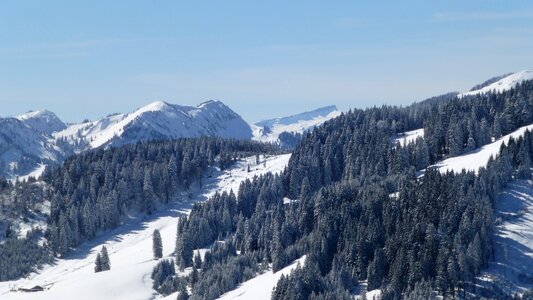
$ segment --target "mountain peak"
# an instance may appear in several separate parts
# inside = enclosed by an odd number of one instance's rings
[[[224,103],[218,100],[209,100],[202,103],[197,106],[199,108],[217,107],[227,107]]]
[[[48,110],[44,109],[41,109],[37,110],[31,110],[23,114],[14,117],[22,121],[27,119],[39,117],[48,116],[52,116],[57,117],[54,113]]]
[[[164,101],[155,101],[151,103],[148,103],[150,104],[144,106],[139,109],[137,110],[141,112],[156,111],[161,111],[171,107],[171,104],[168,103]]]
[[[80,144],[84,147],[95,148],[104,146],[134,143],[141,141],[173,139],[184,137],[192,137],[211,136],[246,139],[252,137],[252,131],[250,127],[239,115],[219,101],[208,101],[196,106],[184,106],[176,104],[172,104],[162,101],[155,101],[129,113],[107,117],[89,124],[74,124],[64,131],[55,134],[55,138],[65,138],[75,144]],[[85,143],[76,143],[77,139],[83,139]]]
[[[66,125],[52,112],[44,109],[40,109],[42,110],[30,111],[21,115],[14,117],[24,123],[35,130],[51,135],[53,133],[65,129]]]

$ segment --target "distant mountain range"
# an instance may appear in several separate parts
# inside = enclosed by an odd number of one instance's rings
[[[279,135],[286,130],[292,134],[302,133],[340,114],[333,105],[289,117],[280,118],[249,124],[242,117],[220,101],[208,101],[196,106],[184,106],[158,101],[149,104],[129,113],[110,115],[98,120],[67,125],[52,112],[45,110],[31,111],[15,117],[0,118],[0,175],[12,179],[24,179],[30,176],[39,176],[47,165],[58,164],[71,155],[96,148],[114,146],[152,140],[166,140],[180,138],[206,136],[241,139],[251,139],[267,142],[277,143]]]

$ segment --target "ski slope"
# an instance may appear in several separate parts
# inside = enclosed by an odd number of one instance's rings
[[[477,172],[480,167],[485,167],[488,161],[491,156],[495,157],[499,154],[500,148],[503,143],[508,144],[511,137],[516,139],[525,134],[526,130],[533,131],[533,123],[532,125],[524,126],[509,134],[504,136],[492,143],[484,146],[471,152],[455,157],[450,158],[437,163],[429,167],[433,167],[438,168],[441,173],[445,173],[451,171],[455,173],[459,173],[464,169],[468,171],[473,171]]]
[[[58,300],[65,299],[90,300],[97,299],[130,300],[135,299],[144,300],[160,298],[152,289],[151,271],[158,261],[152,259],[152,234],[155,229],[160,230],[163,243],[164,258],[170,258],[175,245],[177,218],[190,212],[193,203],[205,200],[216,192],[228,191],[232,188],[236,193],[242,180],[270,172],[281,172],[289,162],[290,154],[271,157],[261,157],[259,165],[255,161],[255,156],[238,161],[233,167],[223,172],[213,168],[210,176],[206,176],[203,188],[185,192],[173,203],[161,209],[150,217],[142,216],[132,216],[126,219],[121,227],[102,235],[93,241],[85,243],[65,259],[57,259],[54,264],[46,266],[40,271],[31,275],[27,278],[9,282],[0,282],[0,299],[5,300],[27,299],[38,300]],[[94,273],[94,262],[97,253],[101,248],[105,244],[110,254],[111,270],[106,272]],[[30,288],[39,285],[47,288],[44,292],[29,293],[10,291],[11,289]],[[251,170],[247,172],[248,164]],[[191,192],[193,198],[188,198]]]

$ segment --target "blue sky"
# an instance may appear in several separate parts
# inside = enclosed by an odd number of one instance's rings
[[[112,112],[127,112],[157,99],[191,106],[212,98],[223,101],[249,121],[290,114],[334,103],[341,109],[385,104],[404,104],[454,90],[465,90],[490,77],[509,72],[533,68],[533,3],[529,1],[502,1],[480,0],[458,1],[208,1],[31,1],[5,0],[0,6],[0,116],[8,116],[39,108],[46,108],[55,112],[65,121],[74,122],[86,118],[94,119]]]

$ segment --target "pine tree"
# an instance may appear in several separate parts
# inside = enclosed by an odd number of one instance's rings
[[[188,293],[185,285],[181,285],[181,287],[178,294],[177,299],[178,300],[187,300],[189,299],[189,295]]]
[[[198,269],[201,269],[202,264],[202,260],[199,252],[199,250],[194,257],[193,264],[194,262],[194,267]]]
[[[95,269],[94,267],[95,273],[101,272],[102,270],[102,260],[101,253],[98,253],[96,257],[95,264]]]
[[[101,271],[105,271],[110,270],[111,266],[111,265],[108,253],[106,246],[103,246],[100,254],[101,256]]]
[[[160,234],[159,230],[155,229],[153,233],[153,250],[154,258],[157,259],[162,258],[163,256],[163,251],[161,234]]]
[[[189,278],[190,280],[191,286],[193,286],[198,282],[198,278],[199,274],[198,271],[194,265],[192,268],[192,271]]]
[[[193,265],[193,248],[191,244],[191,239],[186,235],[179,235],[176,240],[175,255],[176,253],[176,263],[178,267],[182,270]]]

